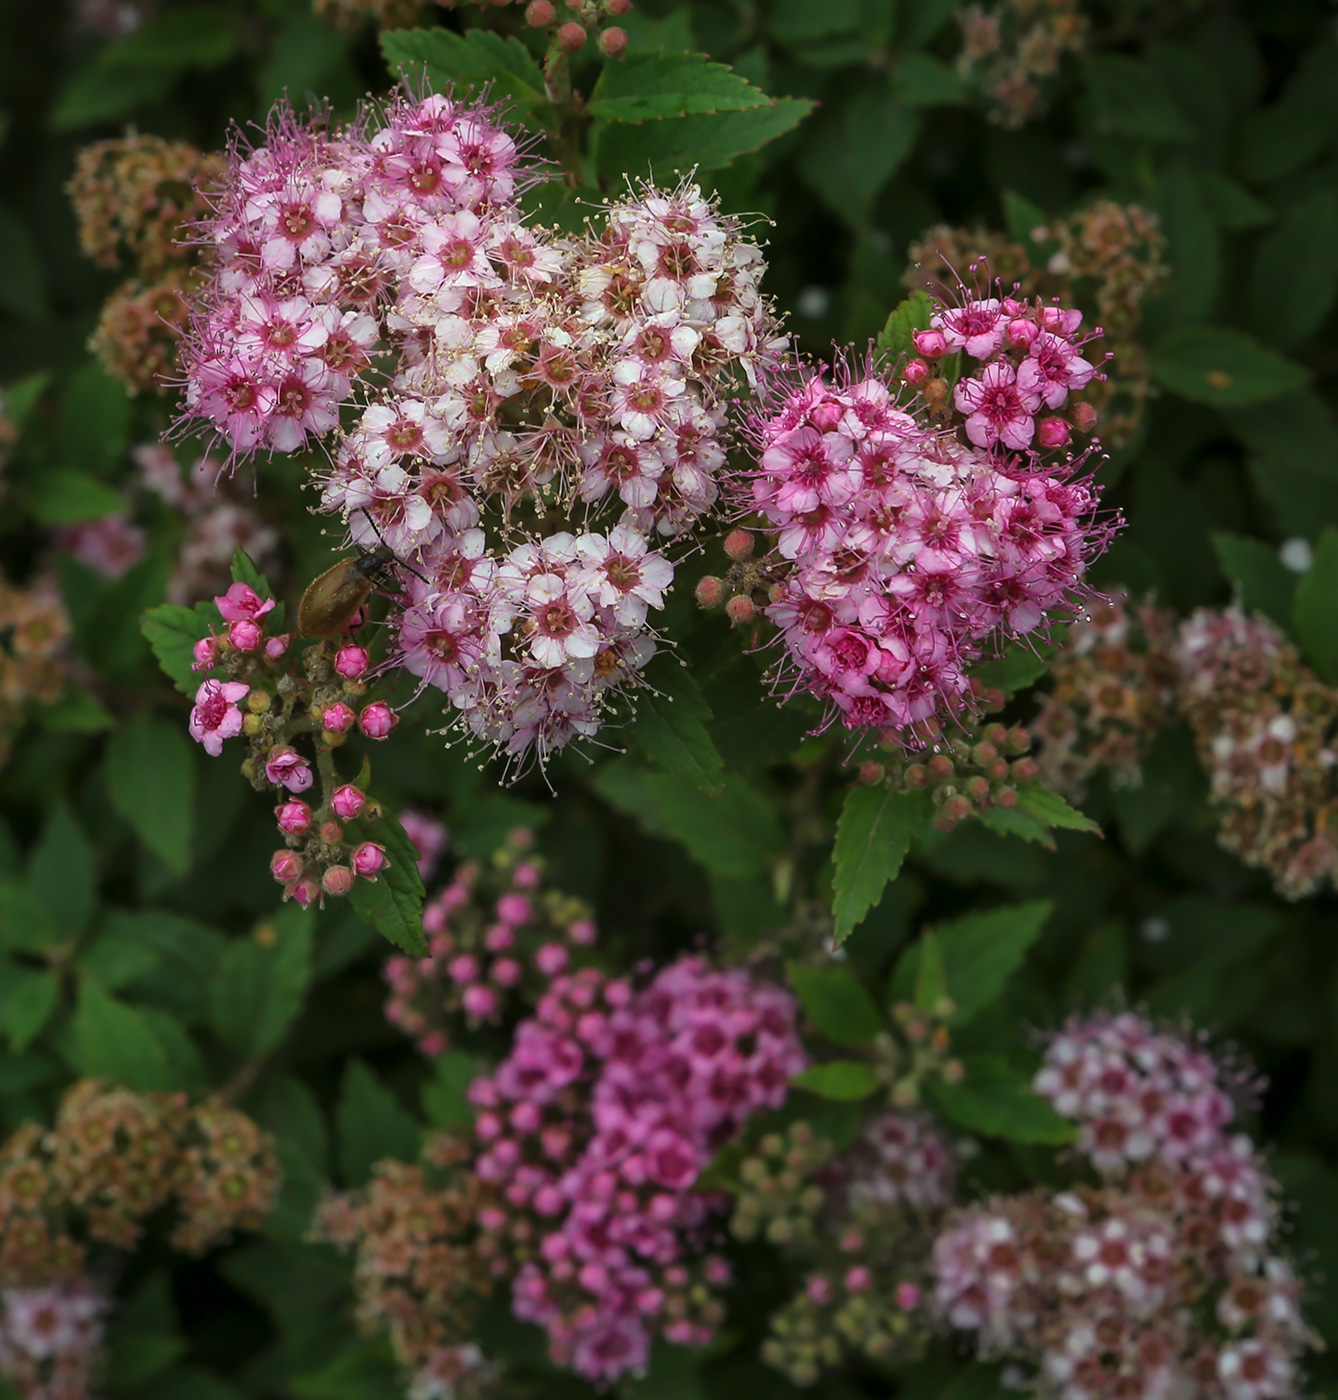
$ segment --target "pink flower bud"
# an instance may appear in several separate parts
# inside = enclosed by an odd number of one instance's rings
[[[942,331],[935,329],[929,329],[915,332],[912,337],[917,353],[926,359],[933,360],[943,357],[948,351],[947,341]]]
[[[301,834],[310,828],[312,820],[312,812],[307,803],[299,800],[291,800],[276,807],[276,817],[279,828],[287,834]]]
[[[520,894],[511,893],[500,897],[496,907],[497,917],[503,922],[513,927],[519,927],[530,921],[533,913],[530,901]]]
[[[462,954],[451,961],[447,969],[448,974],[453,981],[459,984],[466,984],[475,982],[479,975],[479,967],[477,959],[469,954]]]
[[[1013,348],[1024,349],[1029,348],[1039,333],[1039,328],[1034,321],[1023,317],[1017,317],[1010,321],[1007,327],[1006,334],[1008,342]]]
[[[626,49],[628,42],[626,31],[618,27],[608,27],[599,37],[598,45],[601,52],[605,57],[616,59],[621,56]]]
[[[1073,424],[1080,432],[1089,433],[1096,427],[1099,420],[1099,411],[1089,403],[1082,402],[1074,405],[1071,410]]]
[[[350,643],[341,647],[335,657],[334,666],[335,672],[345,679],[356,680],[362,677],[370,666],[370,655],[365,648]]]
[[[291,633],[267,638],[264,644],[264,654],[269,661],[277,661],[285,655],[289,648],[291,641]]]
[[[551,25],[556,16],[556,10],[550,0],[530,0],[525,11],[525,21],[529,26],[537,28],[545,28]]]
[[[588,919],[579,919],[572,922],[568,930],[568,935],[571,942],[578,946],[592,946],[596,940],[597,932],[595,925]]]
[[[520,963],[512,958],[499,958],[492,965],[489,971],[490,979],[499,986],[505,988],[513,987],[521,980],[522,970]]]
[[[272,749],[265,765],[265,776],[270,783],[287,788],[290,792],[300,793],[309,789],[313,782],[313,773],[305,758],[291,747],[282,746]]]
[[[331,807],[336,816],[345,821],[356,819],[364,807],[366,799],[364,792],[353,784],[344,784],[335,790],[331,800]]]
[[[583,47],[587,36],[586,31],[582,25],[573,21],[564,24],[557,30],[557,39],[559,47],[566,53],[575,53]]]
[[[317,881],[311,876],[305,876],[285,888],[283,895],[285,900],[291,898],[300,905],[304,907],[308,906],[320,896],[321,888]]]
[[[230,624],[228,633],[229,641],[239,652],[250,652],[258,649],[264,636],[263,629],[259,623],[250,618],[242,618]]]
[[[872,1281],[870,1272],[865,1266],[859,1265],[850,1269],[845,1276],[845,1286],[851,1293],[860,1293],[866,1291],[870,1286]]]
[[[376,701],[364,707],[358,719],[358,726],[366,737],[377,740],[386,738],[398,722],[398,718],[385,701]]]
[[[344,834],[342,826],[336,821],[328,819],[319,827],[319,838],[328,845],[336,845],[341,842]]]
[[[750,558],[754,551],[755,545],[755,536],[748,530],[740,528],[732,531],[727,535],[724,541],[724,549],[728,557],[735,562],[742,562]]]
[[[735,625],[747,625],[755,619],[756,609],[751,599],[743,595],[737,595],[729,600],[725,610],[730,622]]]
[[[924,359],[914,358],[906,363],[902,370],[902,377],[905,382],[913,386],[917,386],[929,378],[932,373],[930,365]]]
[[[374,882],[379,871],[387,867],[389,863],[383,846],[372,842],[364,842],[355,848],[352,855],[352,865],[356,875]]]
[[[354,711],[347,705],[341,702],[334,702],[324,708],[320,718],[321,728],[325,731],[342,734],[352,726],[355,720]]]
[[[535,964],[539,971],[549,978],[556,976],[565,970],[569,961],[568,951],[563,945],[556,943],[547,943],[540,947],[535,956]]]
[[[1075,309],[1068,309],[1052,305],[1041,308],[1041,319],[1043,327],[1047,330],[1064,337],[1070,337],[1077,331],[1082,319],[1082,311]]]
[[[285,849],[275,852],[270,863],[271,872],[276,880],[286,883],[298,879],[302,873],[303,863],[299,856],[293,851]]]
[[[1061,448],[1068,444],[1071,436],[1069,426],[1065,420],[1056,416],[1049,416],[1041,420],[1038,426],[1038,442],[1044,448]]]
[[[805,1285],[805,1291],[810,1301],[817,1306],[825,1306],[831,1299],[831,1289],[829,1280],[819,1274],[809,1277]]]
[[[902,1281],[896,1287],[894,1294],[894,1299],[897,1306],[904,1311],[910,1311],[916,1308],[920,1302],[921,1294],[920,1288],[914,1283],[909,1281]]]
[[[218,607],[225,621],[233,622],[245,618],[258,619],[276,607],[273,599],[262,600],[247,583],[237,582],[232,584],[225,594],[214,598],[214,602]]]
[[[632,0],[603,0],[603,6],[606,13],[614,17],[620,17],[628,13],[632,7]]]
[[[323,891],[331,896],[341,897],[347,894],[352,887],[355,879],[354,871],[345,865],[335,865],[327,868],[323,874],[321,883]]]
[[[419,1042],[419,1049],[426,1056],[435,1057],[445,1053],[448,1045],[447,1039],[444,1033],[438,1030],[433,1030],[422,1036]]]
[[[198,671],[211,669],[217,664],[219,639],[211,635],[200,639],[194,644],[193,651],[194,659],[192,669]]]
[[[467,1015],[477,1020],[486,1020],[496,1013],[499,1003],[497,993],[491,988],[481,983],[474,983],[465,989],[461,1002]]]
[[[819,432],[826,432],[836,428],[843,418],[845,410],[842,405],[830,399],[826,399],[811,410],[809,416],[812,424]]]
[[[497,953],[506,952],[513,947],[515,940],[514,930],[510,925],[498,923],[490,926],[487,930],[485,936],[485,947],[488,951]]]
[[[541,873],[539,867],[531,862],[526,862],[516,868],[512,875],[512,881],[515,888],[530,890],[537,888],[541,881]]]
[[[695,589],[695,595],[698,605],[704,608],[712,608],[719,605],[724,595],[724,583],[720,578],[708,575],[699,580]]]

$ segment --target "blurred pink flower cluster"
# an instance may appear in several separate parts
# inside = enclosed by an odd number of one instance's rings
[[[83,1277],[35,1289],[5,1290],[0,1300],[0,1379],[24,1400],[92,1400],[101,1393],[100,1374],[104,1360],[104,1319],[108,1301]]]

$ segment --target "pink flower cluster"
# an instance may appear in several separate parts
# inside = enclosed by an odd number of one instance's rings
[[[756,414],[752,424],[757,462],[746,474],[753,504],[776,533],[769,566],[778,579],[765,613],[781,630],[787,658],[774,673],[778,685],[810,691],[831,704],[845,726],[899,737],[916,725],[953,715],[970,704],[971,686],[965,670],[1002,636],[1028,635],[1075,605],[1088,563],[1103,548],[1111,529],[1093,521],[1099,491],[1069,465],[1052,471],[964,446],[948,434],[928,428],[897,407],[887,381],[870,368],[860,378],[843,366],[832,384],[817,375],[790,392],[774,412]]]
[[[506,1247],[526,1256],[513,1282],[515,1315],[546,1327],[554,1359],[593,1381],[607,1382],[626,1371],[644,1371],[653,1334],[687,1346],[708,1342],[722,1314],[709,1292],[730,1277],[723,1258],[703,1254],[716,1201],[693,1187],[715,1151],[756,1111],[781,1104],[790,1080],[807,1062],[796,1032],[796,1007],[788,992],[753,981],[745,971],[713,971],[698,957],[685,957],[661,971],[641,992],[592,968],[558,977],[516,1034],[511,1052],[495,1073],[471,1086],[482,1150],[475,1166],[480,1178],[495,1185],[506,1206],[480,1212],[480,1225]]]
[[[1072,392],[1082,391],[1098,374],[1097,368],[1079,354],[1082,344],[1101,335],[1099,330],[1080,340],[1075,339],[1082,319],[1081,311],[1005,297],[967,299],[934,315],[930,328],[914,335],[918,353],[930,362],[960,351],[983,366],[976,375],[959,378],[953,390],[954,407],[965,417],[965,432],[970,442],[981,449],[1006,453],[1067,447],[1071,436],[1069,423],[1057,414]],[[1074,417],[1078,426],[1089,430],[1096,420],[1094,412],[1081,404]]]
[[[107,1301],[86,1279],[80,1278],[39,1289],[5,1291],[0,1297],[0,1380],[25,1400],[91,1400],[101,1392],[99,1372],[103,1361],[104,1323]]]
[[[650,542],[683,534],[715,503],[725,454],[726,396],[737,376],[773,363],[782,344],[759,286],[762,251],[692,185],[631,195],[608,210],[602,230],[571,238],[523,223],[517,195],[540,176],[491,109],[441,96],[401,96],[333,131],[278,108],[255,149],[237,147],[205,236],[218,264],[185,348],[188,417],[214,426],[236,454],[296,451],[322,439],[334,463],[324,483],[322,510],[343,516],[358,544],[385,544],[418,573],[397,623],[403,665],[445,694],[478,738],[515,756],[547,754],[598,727],[613,688],[632,680],[654,651],[645,617],[661,606],[674,569]],[[374,356],[389,364],[374,380],[367,372]]]
[[[855,1144],[847,1190],[849,1203],[855,1216],[870,1207],[882,1211],[902,1206],[923,1217],[946,1210],[954,1198],[956,1168],[950,1145],[927,1114],[890,1111],[868,1120]]]
[[[1300,1315],[1298,1281],[1277,1248],[1276,1187],[1248,1138],[1225,1132],[1234,1112],[1227,1086],[1241,1083],[1198,1047],[1127,1014],[1074,1021],[1050,1041],[1034,1087],[1080,1127],[1079,1148],[1106,1182],[1100,1187],[1002,1197],[950,1215],[933,1248],[934,1303],[940,1317],[952,1327],[973,1333],[982,1357],[1010,1357],[1033,1364],[1038,1394],[1064,1400],[1286,1400],[1297,1393],[1298,1356],[1313,1340]]]
[[[598,936],[595,926],[580,903],[543,887],[542,864],[527,855],[532,833],[522,828],[511,833],[506,847],[488,867],[467,861],[458,868],[451,883],[425,905],[423,922],[430,953],[417,960],[397,955],[387,960],[385,974],[391,993],[386,1006],[386,1019],[415,1040],[424,1055],[436,1056],[448,1049],[448,1022],[462,1016],[470,1026],[497,1020],[516,991],[542,992],[554,978],[566,973]]]

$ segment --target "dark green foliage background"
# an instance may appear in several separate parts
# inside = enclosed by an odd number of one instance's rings
[[[935,221],[1003,227],[1006,192],[1058,215],[1100,192],[1159,213],[1172,271],[1143,328],[1161,387],[1138,441],[1101,469],[1130,526],[1100,567],[1097,583],[1123,582],[1181,611],[1243,595],[1290,627],[1294,578],[1276,562],[1279,542],[1338,526],[1334,308],[1338,271],[1338,41],[1324,0],[1092,3],[1097,46],[1062,70],[1045,115],[1017,133],[991,126],[952,68],[958,34],[951,0],[643,0],[628,21],[632,51],[702,49],[772,95],[816,101],[814,114],[758,151],[703,173],[731,209],[770,216],[770,289],[806,348],[869,339],[901,298],[908,243]],[[150,555],[113,586],[66,559],[58,571],[91,695],[31,717],[0,780],[0,1126],[47,1114],[74,1073],[102,1073],[143,1088],[207,1089],[261,1068],[243,1104],[279,1134],[287,1180],[282,1207],[263,1234],[193,1265],[143,1250],[122,1279],[110,1392],[159,1400],[228,1400],[239,1395],[374,1400],[402,1393],[380,1344],[352,1340],[348,1265],[303,1237],[323,1183],[357,1184],[380,1154],[411,1155],[424,1123],[459,1114],[459,1083],[438,1083],[381,1016],[383,942],[345,906],[314,915],[278,907],[267,867],[273,820],[225,759],[211,760],[184,738],[186,710],[138,631],[141,612],[160,602],[179,524],[150,513]],[[913,847],[900,876],[849,940],[849,963],[883,1004],[893,955],[925,922],[1028,899],[1054,901],[1043,935],[1005,995],[962,1034],[962,1051],[1025,1058],[1025,1030],[1109,997],[1109,989],[1238,1042],[1272,1079],[1258,1128],[1297,1208],[1293,1245],[1315,1281],[1310,1314],[1331,1345],[1338,1342],[1338,907],[1330,896],[1291,906],[1221,849],[1185,733],[1161,738],[1140,791],[1092,793],[1084,807],[1105,835],[1059,831],[1053,851],[967,826]],[[4,575],[21,582],[47,558],[49,525],[77,515],[130,477],[126,449],[167,426],[162,402],[126,400],[83,349],[113,279],[81,259],[63,186],[80,145],[126,126],[216,148],[230,119],[260,117],[280,92],[321,94],[343,109],[387,81],[373,34],[341,35],[312,16],[306,0],[163,6],[157,41],[113,49],[73,33],[65,6],[10,3],[0,46],[0,379],[26,423],[0,506]],[[758,671],[720,620],[699,618],[681,586],[666,624],[691,668],[680,703],[695,708],[718,752],[667,763],[653,714],[627,733],[632,753],[594,749],[514,788],[409,721],[374,755],[377,796],[440,810],[459,856],[485,856],[517,821],[534,825],[556,884],[593,902],[611,958],[670,957],[704,935],[737,952],[831,908],[831,844],[844,792],[841,740],[805,741],[812,715],[763,703]],[[778,1301],[769,1260],[746,1256],[728,1332],[705,1358],[668,1350],[632,1395],[658,1400],[792,1393],[755,1359],[766,1310]],[[257,508],[285,531],[288,601],[332,558],[287,463],[259,468]],[[993,1376],[944,1350],[897,1378],[857,1374],[817,1387],[822,1399],[990,1395]],[[1338,665],[1338,538],[1330,536],[1297,620],[1308,659],[1331,680]],[[484,1330],[488,1349],[523,1362],[519,1392],[548,1398],[589,1393],[543,1366],[539,1336],[496,1314]],[[655,123],[602,133],[594,168],[610,191],[667,147]],[[971,1166],[976,1185],[1012,1187],[1053,1171],[1043,1148],[998,1145]],[[501,23],[510,12],[428,8],[427,23]],[[1338,1361],[1313,1366],[1324,1393],[1338,1394]],[[1216,393],[1202,371],[1228,364],[1234,389]],[[599,65],[583,56],[576,85],[589,92]],[[275,940],[255,942],[256,921],[271,921]]]

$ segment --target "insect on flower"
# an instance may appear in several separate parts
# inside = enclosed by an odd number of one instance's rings
[[[376,576],[398,561],[393,551],[383,543],[374,549],[340,561],[324,572],[307,587],[298,606],[298,627],[305,636],[321,639],[333,637],[347,630],[371,591]]]

